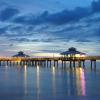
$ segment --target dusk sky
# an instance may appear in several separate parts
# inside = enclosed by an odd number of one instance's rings
[[[60,53],[67,50],[70,47],[75,47],[80,51],[87,53],[89,55],[100,55],[100,4],[100,0],[0,0],[0,56],[11,56],[15,54],[19,51],[23,51],[28,54],[32,56],[41,55],[39,56],[53,54],[53,51],[56,55],[56,53]]]

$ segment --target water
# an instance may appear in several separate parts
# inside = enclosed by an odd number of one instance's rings
[[[100,90],[100,62],[97,62],[97,69],[96,71],[92,70],[92,72],[88,63],[87,63],[85,69],[77,67],[78,68],[70,70],[68,66],[66,69],[61,69],[61,67],[58,68],[58,69],[54,67],[50,68],[41,67],[37,66],[38,67],[20,66],[1,66],[0,69],[0,100],[48,100],[63,100],[67,99],[74,100],[99,100]]]

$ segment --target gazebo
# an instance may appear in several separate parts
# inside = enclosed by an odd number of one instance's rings
[[[61,53],[59,53],[65,57],[84,57],[86,54],[79,51],[77,51],[77,49],[73,47],[72,47],[68,49],[69,50]]]
[[[11,57],[31,57],[28,55],[24,54],[24,52],[20,51],[19,50],[18,54],[17,54]]]

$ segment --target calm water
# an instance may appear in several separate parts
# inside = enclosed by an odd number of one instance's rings
[[[41,67],[37,66],[38,67],[20,66],[1,66],[0,69],[0,100],[48,100],[63,100],[67,99],[80,100],[99,100],[100,94],[100,62],[97,62],[97,69],[96,71],[92,70],[91,72],[90,67],[90,66],[87,62],[86,69],[78,68],[71,70],[70,70],[68,66],[66,69],[62,69],[59,67],[58,69],[54,67],[50,68]]]

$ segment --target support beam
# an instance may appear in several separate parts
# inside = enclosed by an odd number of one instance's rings
[[[75,69],[75,59],[73,62],[73,66]]]
[[[72,61],[70,59],[70,66],[69,64],[71,70],[72,66]]]

